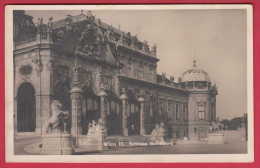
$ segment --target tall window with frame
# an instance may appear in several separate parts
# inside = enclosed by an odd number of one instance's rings
[[[175,106],[175,113],[176,117],[175,115],[176,120],[180,120],[180,113],[179,109],[179,105],[176,101]]]
[[[184,111],[185,117],[185,121],[188,121],[188,116],[189,118],[188,113],[188,104],[186,102],[184,105]]]
[[[173,119],[173,104],[172,100],[168,100],[168,104],[167,113],[169,119]]]
[[[206,106],[206,102],[197,102],[198,116],[200,121],[201,120],[205,120],[205,114]]]

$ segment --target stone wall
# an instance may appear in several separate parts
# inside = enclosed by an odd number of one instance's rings
[[[16,97],[20,86],[24,83],[30,83],[33,87],[35,91],[36,105],[36,132],[39,133],[41,132],[41,125],[44,120],[50,115],[50,99],[51,95],[50,90],[51,79],[50,78],[51,72],[50,68],[51,52],[49,48],[40,48],[42,49],[37,48],[38,43],[36,41],[32,46],[28,46],[28,48],[21,49],[14,52],[14,58],[15,70],[14,74],[15,78],[14,81],[15,111],[15,116],[17,116],[17,101]],[[23,69],[27,67],[32,70],[23,73]],[[15,120],[16,122],[16,117]]]

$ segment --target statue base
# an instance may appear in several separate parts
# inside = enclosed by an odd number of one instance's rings
[[[70,134],[47,134],[42,137],[42,147],[41,154],[50,155],[70,155],[73,153],[72,142],[72,138]]]

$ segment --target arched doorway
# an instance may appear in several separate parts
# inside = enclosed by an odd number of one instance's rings
[[[87,134],[88,132],[88,127],[90,123],[95,122],[97,123],[101,115],[100,112],[100,97],[97,95],[95,93],[92,88],[88,87],[84,87],[86,88],[83,88],[83,94],[82,111],[81,122],[82,134]]]
[[[35,91],[33,87],[30,83],[24,83],[22,84],[21,84],[18,90],[17,99],[17,131],[20,132],[34,132],[36,127],[36,112],[35,95]]]
[[[127,120],[128,128],[128,134],[131,135],[139,135],[140,133],[140,104],[137,99],[137,97],[133,90],[128,90],[127,94],[128,96],[127,110],[128,116]],[[138,91],[135,92],[138,93]]]
[[[120,112],[122,107],[120,100],[117,96],[116,94],[111,91],[107,91],[106,90],[107,94],[105,101],[105,109],[107,117],[106,120],[107,120],[106,124],[107,123],[106,127],[107,129],[107,134],[110,136],[117,135],[121,135],[122,133],[122,116]]]

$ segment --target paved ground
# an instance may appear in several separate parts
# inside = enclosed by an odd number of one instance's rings
[[[99,154],[228,154],[237,153],[235,154],[242,153],[246,153],[246,143],[244,142],[239,142],[241,143],[225,144],[197,144],[178,144],[174,146],[162,146],[142,147],[121,148],[114,150],[108,150],[101,153]]]
[[[20,155],[26,154],[30,154],[31,153],[27,153],[24,149],[26,146],[32,144],[37,143],[41,141],[41,137],[39,136],[24,136],[20,137],[16,139],[15,140],[14,146],[15,154]]]
[[[240,139],[236,137],[236,134],[237,133],[232,132],[227,134],[227,144],[179,144],[172,146],[160,146],[138,147],[133,147],[121,148],[107,149],[100,153],[91,153],[94,154],[221,154],[246,153],[247,151],[246,143],[247,142],[239,140]],[[27,146],[31,144],[39,143],[41,139],[39,136],[27,136],[25,137],[19,137],[19,138],[15,140],[15,154],[21,155],[28,154],[24,149]],[[232,133],[235,135],[230,136]]]

